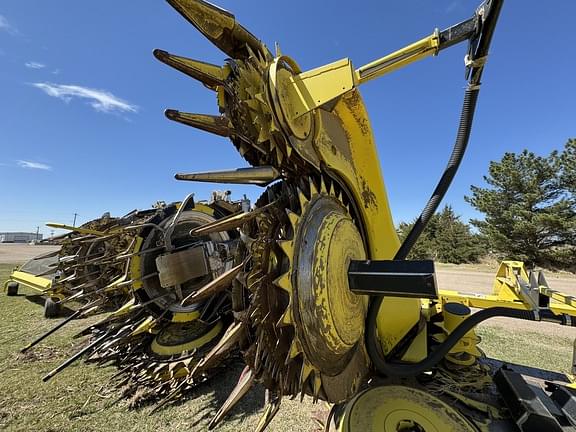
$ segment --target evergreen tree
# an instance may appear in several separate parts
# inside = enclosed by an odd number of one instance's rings
[[[414,246],[408,258],[411,259],[432,259],[443,262],[459,264],[473,262],[477,262],[484,252],[481,246],[478,236],[471,233],[470,228],[467,224],[463,223],[450,206],[446,205],[440,213],[433,215],[429,223],[419,239]],[[400,238],[404,239],[414,224],[401,223],[398,228]]]
[[[499,162],[490,162],[489,174],[483,178],[489,187],[485,188],[471,186],[472,195],[465,198],[470,204],[485,215],[485,219],[472,221],[489,243],[490,247],[504,258],[522,260],[528,263],[543,266],[566,266],[564,253],[574,245],[574,203],[567,196],[566,185],[574,185],[574,172],[569,166],[574,166],[574,145],[573,141],[560,156],[555,150],[547,157],[538,156],[526,150],[519,154],[507,152]]]

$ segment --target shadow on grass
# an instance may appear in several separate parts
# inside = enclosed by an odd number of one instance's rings
[[[200,426],[211,421],[235,387],[244,367],[239,360],[223,369],[214,376],[203,383],[184,393],[184,395],[176,401],[169,405],[176,407],[185,404],[193,400],[202,399],[197,405],[198,410],[194,415],[194,421],[191,426]],[[264,398],[265,392],[263,387],[257,384],[230,410],[225,419],[240,421],[241,422],[248,417],[257,412],[261,411],[264,406]]]
[[[43,307],[46,299],[44,296],[37,294],[30,295],[26,294],[18,294],[18,297],[24,297],[28,301],[37,305]],[[60,312],[58,318],[64,318],[68,317],[76,311],[65,306],[61,306]]]

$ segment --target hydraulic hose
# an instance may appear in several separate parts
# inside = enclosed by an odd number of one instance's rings
[[[460,165],[468,144],[484,66],[498,18],[503,4],[503,0],[487,0],[476,13],[477,18],[483,18],[479,23],[480,27],[478,36],[470,43],[469,55],[467,57],[467,75],[469,83],[465,93],[456,140],[449,160],[444,172],[427,204],[394,257],[395,261],[405,259],[425,228],[444,197]],[[420,363],[407,365],[389,364],[382,351],[377,332],[377,319],[384,297],[380,295],[371,297],[366,320],[366,333],[365,338],[367,351],[378,373],[388,376],[408,376],[415,375],[431,368],[439,362],[450,350],[459,339],[480,322],[494,316],[507,316],[532,320],[536,319],[534,312],[519,311],[506,308],[492,308],[477,313],[462,322],[436,350]]]
[[[443,198],[451,183],[463,158],[469,140],[479,88],[475,87],[466,90],[455,144],[447,166],[440,180],[427,204],[416,222],[394,257],[395,260],[404,260],[414,244],[418,239]],[[396,375],[387,367],[387,363],[381,349],[377,333],[377,317],[384,298],[383,296],[371,296],[366,321],[366,346],[369,356],[373,362],[376,369],[381,375]],[[408,375],[413,374],[413,365],[406,365],[401,367]],[[393,370],[398,371],[400,366],[396,366]]]
[[[394,260],[401,260],[405,259],[425,228],[438,207],[449,187],[459,167],[465,153],[468,144],[472,126],[475,109],[479,93],[479,88],[472,89],[468,88],[465,93],[458,131],[455,143],[449,160],[442,176],[421,214],[394,257]]]
[[[377,371],[388,376],[400,377],[413,376],[432,369],[438,363],[443,359],[462,337],[478,324],[490,318],[497,317],[507,317],[535,321],[539,319],[534,311],[514,309],[503,307],[495,307],[478,311],[465,320],[427,357],[423,361],[413,364],[400,364],[387,362],[379,356],[371,356]]]

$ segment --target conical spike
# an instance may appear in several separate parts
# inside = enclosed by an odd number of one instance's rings
[[[228,328],[223,336],[218,343],[196,366],[192,374],[193,377],[197,371],[209,368],[214,361],[227,352],[234,348],[244,334],[245,324],[241,322],[238,322],[233,324]]]
[[[257,216],[264,211],[267,210],[277,203],[273,202],[262,207],[257,208],[249,212],[239,212],[234,214],[192,229],[189,234],[193,236],[212,234],[211,233],[226,231],[240,227]]]
[[[207,235],[208,234],[227,231],[240,227],[254,218],[258,214],[254,212],[239,212],[232,215],[201,226],[193,229],[190,231],[190,235],[195,236]]]
[[[167,109],[164,114],[168,119],[190,126],[224,137],[230,137],[234,132],[233,127],[229,120],[222,116],[200,114],[180,112],[172,109]]]
[[[215,88],[216,86],[223,85],[227,75],[227,71],[223,68],[219,66],[188,58],[174,55],[159,49],[155,49],[153,52],[154,56],[160,61],[174,68],[212,88]]]
[[[282,56],[282,52],[280,46],[281,45],[277,42],[275,42],[275,55],[277,58]]]
[[[263,432],[267,427],[273,419],[279,410],[280,406],[281,400],[280,398],[275,398],[274,400],[270,401],[266,407],[265,411],[261,417],[257,426],[254,432]]]
[[[192,293],[182,300],[181,305],[185,305],[202,301],[228,288],[234,279],[241,271],[245,264],[244,262],[243,262],[219,276],[197,291]]]
[[[226,415],[246,394],[254,384],[254,375],[247,365],[241,374],[238,382],[230,394],[228,398],[208,425],[209,430],[213,429]]]
[[[271,54],[259,40],[247,30],[236,22],[234,15],[207,2],[200,0],[167,0],[170,4],[216,46],[232,58],[245,59],[249,56],[246,46],[249,46],[254,51],[258,51],[271,59]]]
[[[219,183],[244,184],[252,184],[261,186],[265,186],[281,177],[281,175],[274,167],[268,166],[262,166],[251,168],[242,168],[234,170],[187,174],[176,174],[175,177],[178,180],[182,180]]]

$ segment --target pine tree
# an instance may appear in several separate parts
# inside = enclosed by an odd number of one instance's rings
[[[504,258],[526,261],[529,265],[552,266],[566,266],[563,256],[567,248],[574,246],[574,205],[568,197],[565,185],[574,185],[574,171],[570,171],[569,165],[574,163],[574,142],[560,155],[555,150],[547,157],[538,156],[526,150],[519,154],[507,152],[499,162],[490,162],[488,175],[483,177],[488,187],[471,186],[472,195],[464,198],[474,207],[485,215],[485,219],[472,221],[486,239],[492,249]]]
[[[459,217],[454,212],[451,206],[446,205],[440,213],[433,215],[429,223],[409,255],[408,259],[432,259],[443,262],[459,264],[464,263],[477,262],[484,252],[481,246],[478,236],[471,233],[469,226],[461,221]],[[404,239],[414,224],[401,223],[398,228],[400,238]]]

